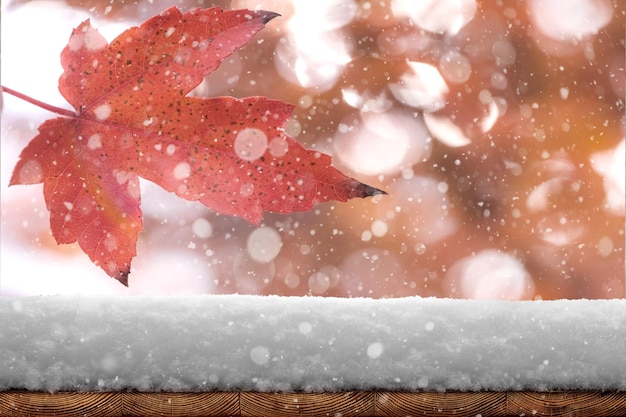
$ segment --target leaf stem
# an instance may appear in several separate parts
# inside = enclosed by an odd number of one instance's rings
[[[1,86],[2,88],[2,92],[4,92],[14,96],[30,103],[44,109],[60,115],[73,118],[76,117],[76,113],[70,110],[65,109],[58,107],[42,102],[27,95],[23,94],[5,86]]]

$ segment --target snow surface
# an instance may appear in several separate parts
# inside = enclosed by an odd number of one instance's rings
[[[0,390],[19,389],[51,391],[78,390],[203,391],[207,390],[310,391],[365,390],[487,390],[626,389],[626,300],[579,300],[514,302],[418,298],[384,299],[291,298],[232,295],[218,296],[150,297],[64,296],[0,298]]]

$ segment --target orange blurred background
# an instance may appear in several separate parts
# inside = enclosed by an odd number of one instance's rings
[[[622,298],[625,290],[624,273],[624,63],[625,3],[604,0],[484,2],[467,0],[419,1],[255,1],[107,3],[95,1],[3,3],[3,84],[44,101],[57,101],[55,80],[35,89],[22,63],[11,59],[11,51],[23,49],[20,19],[35,19],[38,12],[48,15],[41,25],[66,43],[73,28],[87,15],[107,39],[176,3],[184,11],[192,7],[261,8],[281,13],[243,49],[231,56],[194,92],[198,95],[266,96],[297,104],[287,131],[308,147],[332,154],[335,166],[357,179],[389,191],[388,196],[318,206],[312,212],[290,215],[266,214],[262,228],[175,198],[146,181],[142,185],[144,224],[127,290],[103,274],[76,246],[58,247],[50,235],[40,186],[7,187],[9,175],[21,148],[34,136],[38,123],[54,115],[21,107],[11,98],[3,97],[2,144],[2,295],[68,292],[139,294],[230,293],[362,297],[427,296],[486,299]],[[54,49],[57,59],[49,64],[40,61],[39,70],[58,80],[60,47],[41,40],[30,48]],[[64,19],[53,21],[48,13],[56,13]]]

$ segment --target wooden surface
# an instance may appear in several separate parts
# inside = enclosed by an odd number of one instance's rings
[[[0,393],[0,416],[111,416],[242,416],[250,417],[263,416],[383,416],[500,416],[541,415],[558,416],[626,416],[626,392],[575,391],[542,393],[536,392],[477,392],[471,393],[453,392],[439,393],[425,392],[413,393],[405,392],[355,391],[336,393],[278,393],[232,392],[180,393],[95,392],[62,392],[53,394],[39,392],[5,391]]]

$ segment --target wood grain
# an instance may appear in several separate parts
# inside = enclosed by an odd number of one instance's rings
[[[513,392],[507,393],[507,411],[515,415],[523,413],[535,415],[564,416],[607,417],[612,416],[626,416],[626,392],[571,391],[571,392],[544,393],[532,392]]]
[[[171,416],[212,417],[230,415],[239,415],[239,392],[208,392],[206,393],[122,393],[123,403],[122,415],[130,417],[155,416]]]
[[[333,393],[270,393],[246,392],[156,393],[120,392],[64,392],[54,393],[15,391],[0,392],[0,417],[76,416],[131,417],[147,416],[196,417],[239,416],[243,417],[274,416],[278,417],[297,416],[313,417],[320,416],[453,416],[517,416],[522,415],[575,417],[626,416],[626,392],[619,391],[509,392],[404,392],[352,391]]]
[[[385,416],[402,417],[411,415],[416,416],[443,416],[447,415],[475,417],[476,415],[487,416],[499,416],[506,415],[506,392],[481,392],[473,393],[454,392],[436,393],[380,392],[377,393],[376,410],[378,416]]]
[[[308,417],[329,415],[346,417],[359,416],[370,416],[375,415],[375,396],[373,392],[350,391],[352,392],[334,393],[260,393],[250,392],[241,394],[241,417],[272,416],[278,417],[289,416],[304,416]]]
[[[121,416],[123,396],[115,392],[94,393],[86,392],[61,392],[57,393],[6,391],[0,393],[0,416],[28,417],[43,416],[72,416],[79,415],[91,417],[102,417]]]

